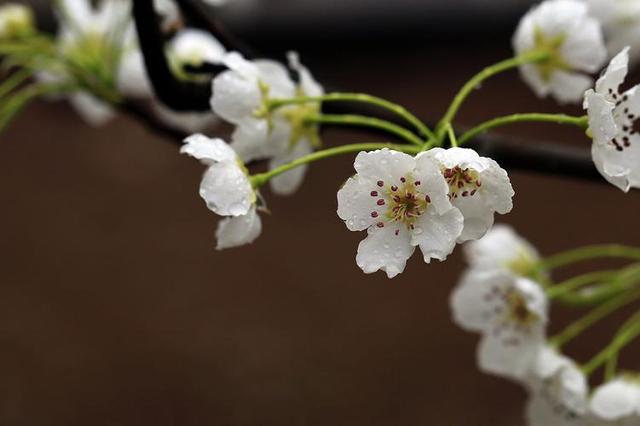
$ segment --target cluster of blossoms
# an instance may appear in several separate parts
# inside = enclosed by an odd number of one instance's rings
[[[62,57],[68,66],[42,61],[24,64],[41,84],[66,84],[64,94],[90,124],[101,125],[112,117],[117,106],[129,101],[144,101],[161,121],[188,134],[180,150],[207,166],[198,191],[209,210],[223,217],[216,230],[218,250],[252,243],[262,232],[261,212],[267,210],[261,191],[266,182],[275,195],[292,195],[301,185],[309,163],[340,154],[355,153],[354,172],[337,191],[337,214],[349,231],[368,232],[357,248],[356,263],[366,273],[384,271],[390,279],[401,273],[418,246],[425,262],[443,261],[463,242],[470,266],[450,298],[454,319],[462,328],[482,334],[477,359],[481,370],[519,382],[529,390],[528,418],[531,425],[640,425],[640,378],[622,374],[590,392],[586,372],[559,350],[547,336],[550,304],[548,271],[540,267],[541,258],[533,246],[503,225],[494,226],[494,216],[512,211],[514,191],[507,172],[495,161],[461,145],[472,137],[499,125],[522,121],[549,121],[580,126],[592,138],[591,151],[596,168],[610,183],[626,192],[640,186],[640,100],[638,86],[622,91],[629,65],[629,53],[640,47],[632,37],[639,29],[640,1],[613,1],[611,8],[596,0],[548,0],[531,9],[522,19],[512,40],[517,56],[488,68],[465,84],[434,131],[403,108],[388,101],[363,94],[326,93],[295,53],[289,53],[286,64],[266,59],[250,59],[222,45],[209,32],[183,27],[179,10],[173,0],[157,0],[153,3],[164,28],[172,32],[164,47],[169,67],[178,82],[211,84],[210,112],[175,112],[163,105],[153,92],[133,23],[130,0],[60,0],[56,7],[60,28],[51,52],[41,58]],[[458,136],[452,122],[464,99],[488,77],[515,67],[539,97],[551,96],[561,103],[582,103],[588,115],[580,117],[549,114],[518,114],[488,121]],[[320,126],[324,123],[367,127],[385,131],[408,144],[370,143],[322,149]],[[35,32],[29,10],[18,6],[0,7],[0,40],[29,40]],[[363,102],[387,109],[415,128],[415,132],[390,121],[365,116],[325,114],[323,105],[333,101]],[[220,138],[210,138],[201,133],[221,119],[234,127],[228,143]],[[265,160],[267,171],[251,175],[249,164]],[[219,73],[191,73],[190,69],[205,69],[212,65],[225,70]],[[593,76],[611,56],[611,62],[594,84]],[[209,4],[219,6],[223,0],[207,0]],[[0,120],[5,112],[0,102]]]
[[[546,280],[537,267],[541,259],[535,248],[506,225],[497,225],[483,238],[464,247],[469,266],[451,297],[451,306],[455,322],[465,329],[479,333],[483,336],[477,353],[479,368],[485,372],[513,380],[525,387],[531,393],[526,413],[531,426],[593,425],[640,425],[640,376],[622,375],[599,387],[590,393],[586,375],[573,360],[559,352],[547,339],[546,332],[549,316],[549,302],[542,281]]]

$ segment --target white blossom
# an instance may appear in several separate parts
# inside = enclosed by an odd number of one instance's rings
[[[199,160],[208,167],[201,182],[199,193],[206,203],[208,208],[216,214],[227,217],[219,222],[216,234],[218,241],[217,249],[222,249],[252,243],[259,235],[262,227],[260,218],[256,211],[256,204],[257,196],[251,184],[246,169],[234,150],[221,139],[212,139],[200,134],[195,134],[187,138],[181,152],[189,155]]]
[[[611,57],[627,46],[631,46],[631,55],[635,63],[640,56],[640,2],[636,0],[584,0],[589,7],[590,14],[598,20],[603,27],[607,48]]]
[[[588,413],[588,385],[585,376],[572,360],[558,353],[555,349],[545,345],[539,351],[529,373],[525,379],[530,395],[526,411],[527,418],[530,426],[584,426],[592,424],[592,419]]]
[[[615,421],[624,422],[629,425],[636,424],[640,424],[640,382],[631,378],[619,377],[597,388],[592,396],[590,406],[592,412],[599,418],[608,421]]]
[[[271,113],[265,111],[266,102],[271,99],[323,95],[323,89],[313,78],[307,69],[301,65],[296,54],[290,54],[290,68],[298,73],[299,79],[297,83],[292,80],[287,69],[277,62],[264,60],[248,61],[236,53],[229,53],[223,61],[230,71],[222,73],[214,79],[212,105],[214,112],[224,119],[236,125],[231,144],[245,162],[260,159],[270,159],[270,170],[309,153],[319,144],[318,127],[304,122],[305,116],[319,112],[320,106],[318,102],[312,102],[281,107]],[[305,174],[306,166],[302,166],[276,177],[270,181],[272,189],[278,194],[291,194],[298,188]]]
[[[446,150],[441,148],[434,148],[425,153],[438,162],[449,187],[449,196],[451,203],[461,211],[464,217],[464,229],[457,241],[461,243],[469,240],[481,238],[491,227],[494,221],[494,213],[505,214],[511,211],[514,192],[507,174],[495,161],[489,158],[481,157],[472,149],[462,148],[451,148]]]
[[[498,269],[465,274],[457,288],[453,292],[450,300],[454,321],[464,329],[481,333],[482,337],[478,350],[478,361],[480,369],[491,374],[522,380],[530,370],[540,349],[545,343],[545,328],[547,321],[547,298],[539,284],[526,278],[516,276],[504,270]]]
[[[589,89],[585,95],[584,107],[588,111],[590,131],[593,137],[592,152],[592,158],[597,168],[607,181],[626,192],[631,188],[640,186],[640,98],[639,85],[624,92],[620,88],[628,72],[628,47],[621,52],[615,56],[604,73],[596,83],[595,90]]]
[[[596,20],[589,15],[587,6],[578,0],[547,0],[532,9],[523,17],[513,38],[514,50],[520,55],[536,51],[548,51],[551,56],[545,61],[533,64],[525,64],[520,67],[521,75],[539,97],[553,96],[560,102],[579,102],[585,92],[592,84],[592,78],[585,74],[596,72],[606,59],[607,54],[600,25]]]
[[[463,226],[462,214],[452,206],[448,198],[448,187],[440,171],[439,165],[432,158],[423,153],[415,157],[387,149],[376,151],[358,154],[354,164],[357,174],[349,179],[338,192],[338,214],[350,231],[367,231],[368,235],[359,245],[356,260],[359,267],[367,274],[383,269],[390,279],[403,271],[407,261],[418,245],[421,249],[425,262],[429,263],[431,259],[444,260],[452,251]]]
[[[109,88],[125,96],[135,98],[147,98],[152,92],[145,70],[142,56],[137,43],[137,39],[131,18],[131,3],[127,0],[101,0],[95,6],[88,0],[60,0],[57,4],[56,12],[59,20],[59,30],[57,41],[59,53],[76,66],[89,70],[102,80],[102,84],[113,80],[114,87]],[[95,125],[103,124],[115,114],[108,103],[87,91],[81,91],[69,95],[70,101],[80,115],[89,123]],[[49,82],[57,82],[71,80],[75,78],[64,70],[48,70],[38,73],[39,79]]]
[[[22,37],[31,34],[34,30],[34,20],[32,10],[28,7],[22,4],[14,3],[7,3],[0,6],[0,39],[10,39]]]
[[[539,254],[533,245],[516,233],[509,225],[499,224],[492,227],[490,231],[481,239],[467,243],[464,248],[467,261],[471,269],[479,271],[485,270],[504,269],[519,275],[526,275],[531,272],[532,267],[540,260]]]
[[[168,42],[167,55],[176,68],[180,68],[186,65],[199,66],[204,63],[221,64],[226,53],[224,46],[213,36],[208,32],[197,29],[186,28],[180,31]]]

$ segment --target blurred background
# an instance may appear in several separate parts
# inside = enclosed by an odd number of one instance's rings
[[[424,265],[416,255],[403,274],[390,282],[384,274],[364,275],[355,264],[356,247],[364,235],[347,231],[335,213],[337,189],[352,172],[352,158],[341,157],[312,166],[302,191],[290,199],[266,195],[273,215],[264,218],[264,234],[251,246],[224,252],[214,251],[215,216],[207,210],[196,192],[204,168],[191,159],[178,155],[177,146],[125,115],[99,130],[88,127],[65,103],[34,103],[0,138],[0,426],[154,426],[253,425],[482,426],[522,425],[526,393],[514,384],[478,372],[475,361],[476,336],[459,330],[451,321],[447,298],[465,266],[460,248],[446,262]],[[499,0],[255,0],[230,6],[224,15],[238,33],[262,50],[276,56],[295,47],[320,81],[350,91],[363,91],[400,102],[430,122],[439,117],[459,86],[483,66],[511,56],[510,35],[530,2]],[[615,242],[640,245],[640,235],[634,221],[640,207],[638,193],[626,195],[609,185],[511,172],[516,193],[514,212],[497,220],[511,224],[546,255],[583,244]],[[513,72],[489,81],[465,106],[458,121],[463,125],[514,112],[559,111],[557,104],[538,101]],[[589,147],[584,135],[572,128],[522,125],[501,130],[505,135]],[[625,318],[621,313],[569,346],[569,353],[586,362]],[[355,132],[327,131],[324,143],[332,145],[371,138]],[[579,313],[553,307],[551,333]],[[623,355],[623,367],[640,369],[640,344]],[[49,1],[39,1],[45,25]],[[577,115],[579,108],[562,110]]]

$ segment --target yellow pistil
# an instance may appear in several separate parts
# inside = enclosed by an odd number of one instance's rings
[[[534,31],[534,40],[535,46],[534,50],[544,51],[549,53],[549,58],[536,64],[536,65],[544,81],[548,82],[551,78],[554,72],[560,70],[569,70],[570,66],[565,62],[561,54],[561,49],[566,39],[566,34],[561,34],[551,37],[547,37],[540,28],[536,27]]]

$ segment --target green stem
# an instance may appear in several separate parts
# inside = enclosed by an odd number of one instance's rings
[[[621,349],[629,343],[640,336],[640,311],[631,317],[620,329],[613,339],[611,343],[590,360],[590,361],[582,367],[585,374],[589,375],[599,368],[602,364],[609,362],[612,357],[617,357]],[[604,372],[610,374],[611,374],[611,371]],[[611,365],[607,368],[611,369]]]
[[[455,132],[451,123],[448,123],[447,126],[447,130],[451,146],[454,147],[458,147],[458,141],[456,137]]]
[[[373,128],[382,130],[399,137],[407,142],[420,146],[422,146],[424,142],[412,132],[391,122],[375,118],[357,115],[337,115],[324,114],[320,115],[311,115],[305,118],[305,123],[326,124],[333,124],[349,126],[357,126]]]
[[[494,128],[514,123],[531,122],[546,122],[560,124],[572,125],[577,126],[585,130],[588,128],[588,119],[586,116],[578,117],[561,114],[531,113],[524,113],[520,114],[514,114],[493,119],[483,123],[473,128],[466,132],[460,137],[459,142],[461,145],[478,135]]]
[[[32,75],[31,71],[27,69],[22,69],[11,74],[5,81],[0,84],[0,99],[1,99],[16,88],[25,81]]]
[[[68,92],[74,90],[75,86],[66,83],[62,84],[36,85],[30,86],[15,94],[2,103],[0,109],[0,132],[2,132],[14,116],[30,102],[39,97],[51,94],[55,94]]]
[[[400,105],[396,104],[384,99],[365,94],[353,93],[332,93],[315,97],[301,97],[286,99],[270,99],[267,104],[269,111],[288,105],[315,102],[355,102],[371,104],[391,112],[401,117],[414,126],[419,131],[421,135],[428,139],[435,139],[434,133],[419,119],[405,108]]]
[[[361,143],[341,146],[318,151],[300,158],[264,173],[253,175],[251,179],[254,188],[258,188],[266,183],[272,178],[297,167],[330,157],[357,152],[375,150],[387,148],[411,154],[417,154],[422,147],[406,145],[401,145],[386,143]]]
[[[440,122],[437,132],[437,136],[440,140],[446,131],[447,124],[452,123],[457,113],[468,96],[483,82],[491,77],[508,70],[530,63],[541,62],[549,58],[550,54],[545,51],[534,51],[529,53],[505,60],[488,67],[484,69],[473,77],[463,86],[455,97],[446,113]]]
[[[584,286],[613,278],[620,272],[616,270],[608,270],[604,271],[600,271],[592,272],[577,276],[560,283],[554,285],[548,288],[546,291],[548,298],[552,300],[561,297],[578,289]]]
[[[540,267],[547,270],[553,269],[582,261],[598,258],[616,258],[636,260],[640,260],[640,249],[635,247],[611,244],[613,245],[598,245],[581,247],[563,252],[544,259],[540,263]]]
[[[626,305],[640,298],[640,291],[636,291],[623,294],[593,309],[584,316],[568,326],[559,334],[550,339],[551,344],[559,348],[573,339],[602,319]]]

